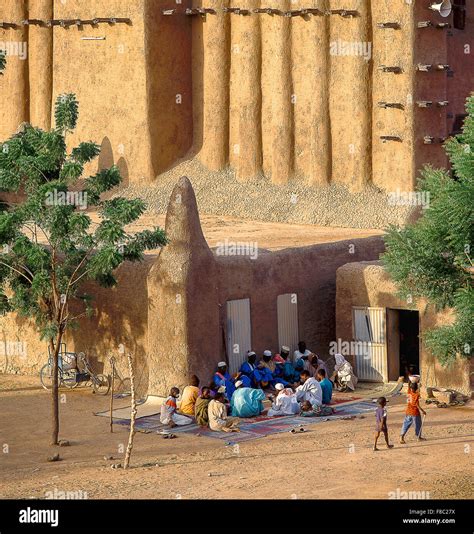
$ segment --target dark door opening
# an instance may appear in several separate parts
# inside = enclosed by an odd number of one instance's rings
[[[408,374],[419,374],[420,370],[419,363],[419,311],[387,309],[387,351],[389,380],[397,380],[402,376],[408,381]]]

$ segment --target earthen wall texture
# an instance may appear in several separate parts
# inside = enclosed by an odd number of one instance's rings
[[[380,262],[361,262],[344,265],[337,270],[336,317],[336,337],[346,341],[353,341],[352,326],[352,306],[366,306],[399,309],[411,309],[419,311],[420,323],[420,363],[421,381],[424,386],[431,386],[451,388],[470,396],[471,392],[470,375],[470,362],[466,359],[459,359],[449,367],[443,367],[438,361],[427,349],[423,342],[423,336],[428,329],[450,323],[453,319],[453,313],[449,310],[442,312],[436,312],[432,305],[428,305],[426,301],[421,300],[414,306],[410,308],[406,303],[398,298],[395,285]]]
[[[138,0],[130,3],[116,0],[54,2],[50,0],[17,0],[0,4],[0,20],[16,22],[17,28],[0,28],[0,42],[27,42],[29,50],[27,61],[11,56],[8,69],[0,81],[0,139],[13,134],[23,120],[45,127],[51,125],[51,107],[57,94],[75,91],[81,105],[81,122],[70,144],[84,138],[97,140],[104,148],[99,166],[116,163],[130,182],[149,184],[183,157],[197,157],[212,171],[232,165],[241,181],[263,174],[278,185],[296,177],[311,184],[341,183],[356,191],[371,183],[385,190],[413,190],[418,169],[427,162],[443,166],[446,161],[440,140],[450,133],[454,116],[463,113],[465,99],[473,88],[474,0],[467,0],[467,29],[417,28],[419,21],[452,22],[452,16],[444,19],[428,9],[429,0],[412,2],[385,0],[320,0],[319,10],[356,10],[357,16],[283,16],[281,12],[310,7],[306,0],[242,0],[239,7],[252,11],[247,15],[222,12],[230,5],[229,0],[185,0],[179,5],[173,0]],[[19,22],[30,17],[45,20],[129,17],[131,23],[72,26],[24,26]],[[217,14],[185,16],[186,8],[202,6],[215,9]],[[427,73],[416,70],[419,64],[448,65],[453,74],[433,68]],[[251,12],[263,6],[277,10],[274,14]],[[417,107],[422,100],[434,101],[430,108]],[[398,29],[379,27],[390,22],[400,24]],[[424,144],[424,136],[434,137],[434,144]],[[175,9],[173,16],[163,15],[163,9]],[[385,72],[384,67],[401,69],[399,73]],[[401,138],[382,142],[381,135]],[[396,104],[396,107],[380,107],[380,103]],[[436,104],[448,100],[447,108]]]

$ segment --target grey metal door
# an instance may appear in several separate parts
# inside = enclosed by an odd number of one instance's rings
[[[246,298],[227,302],[227,347],[229,363],[229,369],[230,373],[234,373],[238,371],[241,365],[246,359],[246,355],[247,351],[251,350],[251,330],[250,307],[250,299]]]
[[[386,341],[385,330],[386,330],[385,317],[385,309],[372,307],[353,307],[353,336],[355,341],[363,343],[364,350],[362,354],[356,354],[356,369],[357,375],[360,380],[379,382],[388,380]]]
[[[296,293],[290,293],[286,294],[280,295],[277,298],[278,333],[279,343],[278,352],[283,345],[290,347],[290,354],[293,355],[293,353],[297,348],[299,337],[298,314],[298,303]]]

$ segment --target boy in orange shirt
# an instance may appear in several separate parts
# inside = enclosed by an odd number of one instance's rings
[[[420,394],[418,390],[418,383],[410,383],[408,391],[406,414],[403,424],[400,437],[400,444],[406,444],[404,438],[407,432],[414,422],[415,426],[415,433],[419,441],[426,439],[421,436],[422,422],[420,411],[426,416],[426,412],[419,406]]]

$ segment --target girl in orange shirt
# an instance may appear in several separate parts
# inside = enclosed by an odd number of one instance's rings
[[[419,441],[426,439],[421,436],[422,422],[420,412],[426,415],[426,412],[419,406],[420,394],[418,390],[418,383],[410,383],[409,386],[407,398],[407,404],[406,413],[401,432],[400,439],[400,444],[406,444],[404,437],[414,422],[415,428],[415,433]]]

